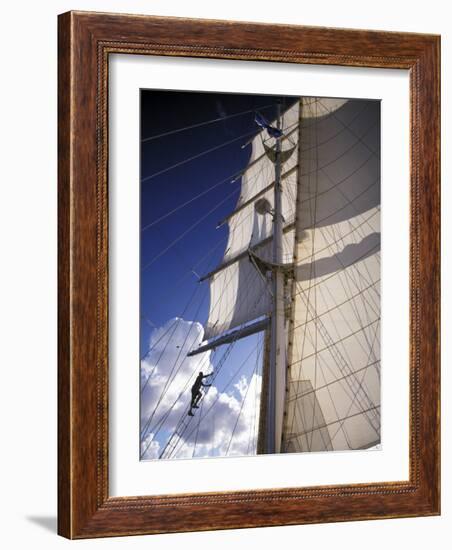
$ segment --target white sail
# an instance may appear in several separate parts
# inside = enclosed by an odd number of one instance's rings
[[[379,342],[380,214],[379,103],[321,98],[303,98],[284,114],[282,149],[287,152],[281,168],[283,195],[284,238],[284,264],[294,264],[287,286],[288,338],[286,390],[276,395],[276,409],[285,411],[282,429],[282,451],[291,452],[365,448],[380,442],[380,347]],[[252,142],[252,154],[241,183],[241,194],[235,210],[228,218],[229,238],[223,262],[210,278],[211,300],[205,338],[210,339],[260,317],[270,315],[272,310],[269,273],[261,272],[250,259],[248,249],[254,250],[259,259],[272,263],[273,206],[275,167],[269,151],[272,141],[263,130]]]
[[[257,252],[262,259],[271,260],[272,217],[270,212],[273,208],[273,188],[275,176],[274,164],[267,154],[264,147],[271,147],[274,141],[265,131],[261,131],[251,142],[252,149],[249,164],[241,179],[241,190],[236,209],[227,219],[229,235],[222,265],[210,278],[210,304],[209,315],[205,330],[205,338],[209,339],[271,312],[271,297],[268,284],[263,276],[250,261],[247,251],[250,247]],[[293,225],[295,217],[295,200],[296,194],[298,117],[299,107],[298,102],[283,115],[283,127],[286,137],[283,141],[283,148],[288,157],[282,165],[283,184],[286,191],[283,196],[283,215],[287,226]],[[292,261],[294,231],[287,231],[284,241],[284,255],[288,262]],[[268,212],[260,212],[256,205],[258,201]]]
[[[342,108],[311,123],[307,119],[301,129],[300,175],[295,231],[294,263],[288,357],[288,371],[282,450],[286,452],[339,450],[366,448],[380,443],[380,304],[380,215],[379,102],[348,101]],[[303,105],[303,109],[315,110],[324,107],[324,100],[320,99],[310,105]]]
[[[263,130],[251,141],[251,153],[248,165],[241,179],[241,190],[236,209],[227,219],[229,234],[223,262],[210,278],[210,306],[208,319],[205,329],[205,338],[210,339],[236,327],[270,313],[271,307],[271,298],[268,285],[250,262],[247,252],[249,248],[255,248],[261,258],[271,261],[272,216],[258,211],[257,204],[266,205],[269,210],[273,209],[275,169],[274,163],[268,154],[275,141]],[[284,219],[285,231],[283,241],[285,262],[290,263],[293,259],[294,227],[297,190],[299,101],[297,102],[282,115],[282,127],[284,134],[282,141],[283,158],[282,167],[282,212]],[[343,99],[324,98],[321,103],[317,98],[303,98],[302,102],[305,107],[302,111],[302,116],[308,126],[314,119],[323,117],[340,109],[348,101]]]

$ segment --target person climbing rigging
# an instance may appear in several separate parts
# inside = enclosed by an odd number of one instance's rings
[[[212,374],[203,375],[203,371],[200,371],[191,389],[192,394],[190,408],[188,415],[190,416],[194,416],[192,410],[192,409],[199,408],[198,404],[203,395],[202,390],[201,392],[201,387],[210,387],[212,384],[204,384],[203,379],[207,378]]]

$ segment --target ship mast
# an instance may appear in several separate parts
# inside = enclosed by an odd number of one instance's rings
[[[281,145],[282,133],[276,138],[275,153],[275,174],[274,197],[273,230],[273,262],[274,266],[273,275],[273,306],[271,322],[269,379],[268,380],[268,395],[267,422],[266,453],[279,453],[281,449],[282,427],[284,403],[286,360],[285,349],[285,323],[284,300],[284,274],[279,267],[283,264],[283,226],[282,203],[281,168]],[[281,106],[278,102],[277,111],[277,129],[281,131]]]

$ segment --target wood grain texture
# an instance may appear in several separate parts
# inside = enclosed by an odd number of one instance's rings
[[[70,514],[65,512],[71,509],[71,479],[70,440],[71,434],[70,385],[71,360],[70,331],[70,302],[71,298],[69,273],[70,259],[70,225],[71,221],[70,208],[70,192],[69,187],[71,179],[70,160],[71,156],[70,141],[71,129],[70,114],[71,110],[70,53],[70,33],[64,33],[60,32],[58,38],[58,85],[60,93],[58,95],[58,118],[59,122],[58,131],[58,435],[58,524],[59,532],[69,534],[71,530],[70,523]],[[68,27],[70,14],[62,15],[59,23]]]
[[[111,14],[72,12],[59,16],[59,278],[59,386],[59,476],[58,530],[62,536],[73,538],[249,527],[439,514],[439,177],[439,37],[430,35],[212,21]],[[112,53],[182,56],[410,69],[411,132],[410,311],[410,480],[405,482],[182,495],[110,498],[108,494],[108,106],[108,56]]]

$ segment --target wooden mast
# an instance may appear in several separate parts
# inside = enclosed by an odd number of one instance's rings
[[[270,353],[270,364],[268,386],[268,406],[266,426],[267,430],[266,445],[266,453],[280,453],[282,429],[283,406],[281,402],[281,396],[285,389],[285,372],[286,368],[285,341],[284,287],[284,273],[275,266],[273,273],[273,308],[271,320]],[[275,174],[274,197],[273,228],[273,264],[280,267],[283,263],[283,226],[282,203],[281,166],[281,134],[276,137],[275,154]],[[281,106],[278,102],[277,111],[277,129],[281,131]]]
[[[287,442],[285,436],[287,434],[289,385],[291,377],[290,371],[293,357],[293,336],[295,320],[295,310],[293,306],[297,289],[297,284],[295,280],[295,269],[298,259],[298,238],[300,232],[298,228],[298,214],[301,198],[301,180],[302,136],[302,118],[303,114],[302,103],[302,98],[300,98],[299,103],[298,135],[297,178],[295,206],[295,216],[294,223],[295,227],[293,257],[294,272],[292,280],[290,306],[287,317],[289,321],[288,332],[286,378],[285,405],[284,404],[283,425],[281,447],[281,452],[287,452],[286,446]]]
[[[266,454],[267,415],[268,413],[268,384],[270,364],[270,329],[265,329],[263,356],[261,389],[260,398],[259,421],[256,454]]]

